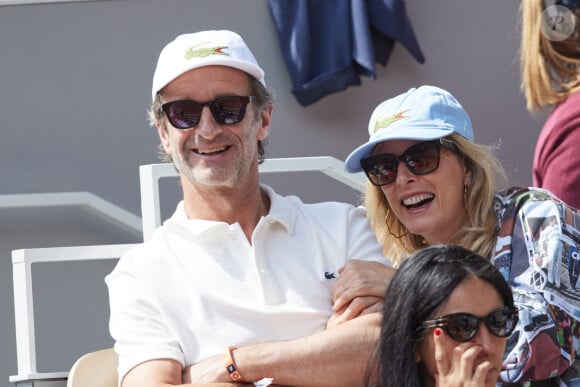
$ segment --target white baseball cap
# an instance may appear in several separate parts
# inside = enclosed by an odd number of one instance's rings
[[[172,81],[189,70],[206,66],[215,65],[227,66],[241,70],[251,75],[265,86],[264,72],[257,62],[254,56],[244,41],[237,33],[226,30],[210,30],[180,35],[164,47],[160,54],[153,78],[152,95],[153,100],[160,90]]]
[[[467,113],[458,101],[447,91],[434,86],[425,85],[417,88],[411,88],[406,92],[383,102],[376,107],[371,116],[368,127],[369,137],[368,141],[355,149],[347,158],[345,162],[345,171],[353,173],[363,171],[359,161],[371,155],[373,148],[379,143],[390,140],[435,140],[457,132],[473,143],[474,137],[471,121]]]

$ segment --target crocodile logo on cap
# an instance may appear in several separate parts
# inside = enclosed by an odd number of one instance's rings
[[[409,116],[404,114],[410,110],[406,109],[394,114],[389,114],[385,116],[381,117],[376,121],[373,131],[375,133],[380,130],[387,128],[390,125],[402,119],[408,118]]]
[[[219,47],[201,48],[196,48],[192,47],[187,49],[184,56],[188,60],[194,58],[201,58],[213,55],[228,55],[228,53],[224,52],[223,53],[223,49],[227,49],[227,46],[217,46]]]

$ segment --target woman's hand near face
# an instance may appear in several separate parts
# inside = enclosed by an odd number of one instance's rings
[[[484,361],[476,366],[476,359],[483,349],[481,346],[470,343],[457,343],[451,352],[444,350],[449,347],[449,341],[454,341],[440,330],[439,328],[440,335],[433,334],[435,350],[435,360],[437,372],[434,376],[436,387],[482,387],[486,386],[486,379],[489,386],[495,386],[495,380],[489,379],[488,375],[493,369],[492,363],[488,361]]]

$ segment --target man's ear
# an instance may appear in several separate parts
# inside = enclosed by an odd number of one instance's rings
[[[273,110],[273,104],[269,103],[264,108],[260,110],[259,114],[261,115],[261,124],[257,134],[257,139],[260,141],[264,141],[268,137],[270,130],[271,123]]]
[[[163,148],[168,155],[171,155],[171,150],[168,132],[164,126],[160,121],[157,121],[156,124],[157,129],[159,137],[160,137],[161,144]]]

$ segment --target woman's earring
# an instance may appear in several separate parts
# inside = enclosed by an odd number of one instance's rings
[[[394,234],[390,229],[388,220],[390,215],[390,209],[387,209],[387,212],[385,218],[385,223],[387,227],[387,229],[390,235],[394,236],[395,238],[400,239],[404,237],[408,234],[408,229],[405,227],[404,233],[400,235]]]

